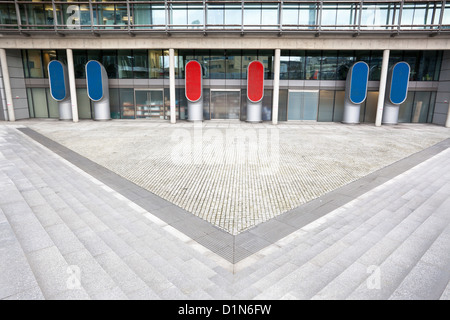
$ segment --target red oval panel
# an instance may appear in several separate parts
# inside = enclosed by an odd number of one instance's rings
[[[248,99],[252,102],[259,102],[263,98],[264,90],[264,65],[259,61],[254,61],[249,64],[248,68],[247,81],[247,95]]]
[[[194,102],[198,101],[202,95],[202,69],[200,63],[196,61],[191,61],[186,64],[185,71],[185,91],[186,97],[189,101]]]

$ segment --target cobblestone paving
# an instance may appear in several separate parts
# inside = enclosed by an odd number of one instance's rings
[[[269,124],[251,124],[239,122],[206,122],[199,124],[180,122],[175,126],[165,122],[140,121],[82,122],[77,124],[54,121],[28,121],[26,125],[82,155],[161,197],[232,234],[237,234],[348,183],[364,176],[449,137],[449,132],[446,128],[429,125],[406,125],[374,127],[373,125],[311,124],[302,123],[273,126]]]

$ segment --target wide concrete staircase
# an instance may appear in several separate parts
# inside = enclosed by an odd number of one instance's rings
[[[448,153],[391,181],[388,186],[381,186],[297,232],[289,241],[248,267],[232,273],[218,266],[205,255],[191,248],[148,219],[144,218],[141,210],[115,192],[30,140],[12,128],[0,126],[0,299],[254,299],[450,299],[450,198],[450,176],[441,169],[450,166]]]

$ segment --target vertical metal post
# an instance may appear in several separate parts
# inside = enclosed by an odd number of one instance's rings
[[[170,122],[173,124],[177,123],[176,122],[176,102],[175,81],[175,60],[174,49],[169,49],[169,75],[170,97]]]
[[[73,122],[75,122],[75,123],[79,121],[78,111],[77,98],[76,91],[75,74],[74,67],[73,54],[72,49],[66,49],[67,59],[67,64],[69,80],[70,90],[72,109]]]
[[[279,91],[280,69],[280,55],[281,50],[279,49],[275,49],[274,66],[274,73],[273,88],[272,119],[272,124],[276,125],[278,122],[279,96]]]
[[[5,91],[6,99],[8,114],[8,120],[11,121],[15,121],[15,116],[13,103],[11,86],[7,61],[6,50],[4,49],[0,49],[0,60]]]
[[[390,50],[384,50],[383,52],[383,56],[381,72],[380,80],[379,93],[377,105],[376,120],[375,125],[379,127],[381,125],[383,112],[385,97],[386,86],[388,70],[389,60]]]

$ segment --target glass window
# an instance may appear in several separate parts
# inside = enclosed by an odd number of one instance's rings
[[[389,61],[389,69],[397,63],[403,61],[403,51],[397,50],[392,50],[391,52],[390,50]]]
[[[442,25],[445,25],[447,29],[448,28],[450,27],[450,4],[447,3],[445,6],[443,16]]]
[[[336,91],[335,94],[335,101],[334,106],[333,121],[336,122],[340,122],[343,120],[343,116],[345,99],[345,91]]]
[[[120,104],[121,116],[124,119],[133,119],[135,118],[135,114],[134,93],[134,89],[130,88],[120,88],[119,91]]]
[[[120,108],[119,89],[115,88],[110,88],[109,90],[110,106],[111,118],[114,119],[120,119],[121,117]]]
[[[237,28],[241,28],[242,21],[241,10],[241,4],[235,5],[237,4],[226,4],[225,7],[225,27],[229,29]]]
[[[258,50],[258,60],[263,63],[264,67],[264,79],[273,79],[273,72],[272,74],[273,66],[273,58],[274,52],[271,50]]]
[[[287,116],[288,96],[288,90],[286,89],[281,89],[279,92],[279,100],[278,119],[280,121],[287,121]]]
[[[151,10],[151,22],[154,26],[153,25],[152,29],[164,29],[165,27],[166,21],[166,17],[164,4],[157,4],[153,5],[152,3]]]
[[[188,11],[188,22],[189,28],[194,29],[203,28],[204,21],[203,14],[203,6],[199,4],[189,4]]]
[[[103,50],[102,53],[102,58],[101,62],[105,68],[106,71],[109,79],[114,79],[118,78],[117,71],[117,51],[115,50]]]
[[[430,107],[429,105],[428,112],[427,123],[432,123],[433,119],[433,115],[435,107],[435,104],[437,92],[431,92],[430,103]]]
[[[78,107],[79,118],[82,119],[90,119],[92,118],[91,109],[91,101],[88,96],[87,93],[87,89],[85,88],[78,88],[77,87],[76,92]]]
[[[339,51],[338,54],[338,58],[336,76],[336,80],[346,80],[348,72],[351,67],[356,61],[355,62],[354,52],[352,51]]]
[[[322,13],[321,24],[323,29],[335,29],[336,22],[337,4],[324,4],[322,8]]]
[[[435,68],[439,59],[438,58],[440,52],[434,51],[421,51],[418,66],[417,76],[416,77],[417,81],[428,81],[437,80],[434,74],[438,73],[438,69]]]
[[[403,61],[408,63],[410,67],[410,81],[417,81],[417,70],[419,58],[419,51],[404,51],[403,57]]]
[[[132,78],[141,79],[148,79],[149,77],[149,72],[148,63],[149,59],[148,52],[147,50],[133,50],[133,55],[131,60],[127,63],[132,64],[132,68],[133,72],[132,74]]]
[[[44,74],[44,78],[48,78],[48,65],[50,61],[55,60],[57,59],[57,55],[56,50],[42,50],[43,68]]]
[[[22,62],[24,73],[24,77],[26,78],[30,78],[29,71],[28,61],[27,52],[29,50],[21,50]]]
[[[264,4],[263,2],[262,6],[261,15],[261,19],[262,29],[266,29],[275,28],[278,24],[279,23],[278,18],[278,4]]]
[[[52,97],[50,93],[50,89],[48,88],[46,88],[46,96],[48,104],[49,118],[59,118],[59,103],[54,99]]]
[[[412,118],[414,95],[415,92],[411,91],[408,91],[407,96],[407,98],[404,103],[401,104],[399,108],[399,115],[398,122],[401,123],[410,123]]]
[[[248,65],[253,61],[258,60],[258,54],[257,50],[243,50],[242,53],[242,79],[247,79],[247,73]]]
[[[187,24],[187,6],[183,4],[172,4],[171,7],[171,12],[170,10],[171,17],[170,24],[174,26],[186,26]]]
[[[226,79],[241,79],[241,69],[242,61],[241,50],[227,50],[226,53]]]
[[[47,118],[49,117],[47,101],[46,95],[45,88],[32,88],[31,90],[34,109],[34,116],[37,118]]]
[[[318,117],[318,121],[321,122],[331,122],[333,119],[334,96],[335,91],[327,90],[320,90],[319,102]]]
[[[244,25],[251,27],[249,28],[254,28],[260,25],[261,25],[261,5],[259,4],[245,4],[244,9]]]
[[[210,57],[209,65],[207,67],[209,72],[210,78],[211,79],[225,79],[225,75],[226,71],[225,66],[225,55],[223,50],[211,50]]]
[[[322,55],[321,69],[319,77],[320,80],[336,80],[337,60],[338,60],[337,55],[337,51],[324,51]]]
[[[14,4],[0,4],[0,24],[9,24],[16,25],[17,23],[17,17],[15,8]],[[4,28],[10,28],[8,27],[1,27]]]
[[[306,51],[306,80],[318,80],[319,78],[320,68],[321,52],[319,51]]]
[[[301,29],[313,29],[317,27],[317,19],[318,11],[316,5],[317,4],[299,4],[299,25]]]
[[[222,28],[224,23],[224,5],[222,4],[207,4],[207,24],[209,25],[213,25],[212,28]]]
[[[272,97],[273,91],[272,89],[265,89],[264,92],[264,94],[262,102],[262,120],[264,121],[268,121],[272,120],[272,105],[273,101]]]
[[[415,94],[413,106],[412,119],[412,123],[427,123],[427,121],[430,105],[431,92],[415,92]]]
[[[338,5],[338,9],[336,17],[336,25],[341,27],[338,28],[341,29],[349,29],[352,27],[342,27],[345,26],[350,26],[354,25],[355,21],[354,21],[356,13],[356,8],[355,4],[349,4],[343,3],[345,4],[340,4]]]
[[[414,9],[415,5],[412,3],[406,3],[403,5],[403,9],[401,19],[401,24],[403,27],[410,28],[413,23],[414,15]]]
[[[290,52],[289,63],[289,79],[292,80],[304,80],[305,78],[305,51],[301,50],[291,50]]]
[[[118,78],[121,79],[132,79],[133,77],[133,62],[134,58],[131,50],[118,50]]]
[[[30,78],[43,78],[44,74],[43,72],[43,68],[41,58],[41,50],[36,50],[32,49],[34,50],[27,50],[27,63],[29,71],[29,74]]]
[[[376,91],[368,91],[365,106],[364,122],[371,123],[375,123],[376,117],[377,106],[378,98],[378,94],[380,94]]]
[[[378,29],[386,29],[392,25],[396,23],[392,21],[394,16],[397,17],[398,13],[394,15],[394,8],[395,4],[388,4],[390,3],[382,4],[376,4],[364,3],[363,5],[361,19],[361,29],[369,30]]]
[[[95,24],[106,26],[102,28],[109,29],[116,29],[112,26],[125,25],[128,23],[127,7],[123,4],[100,4],[95,6],[94,9],[98,18]]]
[[[299,15],[298,4],[291,4],[285,3],[287,4],[283,4],[282,17],[283,27],[289,26],[286,28],[298,28],[299,20]]]
[[[280,79],[283,80],[287,80],[289,77],[289,51],[287,50],[281,50],[280,55]]]
[[[148,57],[150,73],[150,79],[163,79],[164,77],[165,69],[163,51],[161,50],[148,50]],[[140,68],[142,69],[144,66],[141,65]]]
[[[429,4],[416,4],[415,6],[413,22],[414,25],[423,25],[427,24],[427,11],[433,11],[429,9]],[[421,29],[425,27],[423,26],[419,26],[421,27],[417,27],[417,29]]]
[[[370,71],[369,76],[369,80],[375,81],[379,81],[380,79],[381,73],[381,69],[383,56],[383,52],[381,51],[371,51],[370,61],[369,65]]]
[[[85,78],[85,66],[88,61],[87,54],[86,50],[73,50],[74,69],[75,71],[75,78]]]
[[[152,23],[152,16],[151,5],[149,4],[133,4],[132,9],[133,7],[134,28],[139,29],[147,29],[150,27],[139,27],[139,25],[151,25]]]
[[[26,90],[27,94],[28,110],[29,109],[30,118],[35,118],[33,102],[32,95],[32,90],[31,88],[27,88]]]

